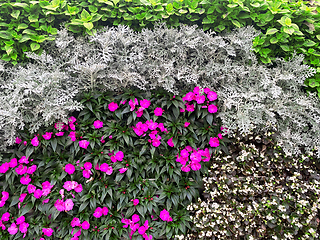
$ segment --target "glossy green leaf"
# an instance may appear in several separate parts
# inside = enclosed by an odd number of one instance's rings
[[[30,46],[32,51],[35,51],[39,49],[40,47],[41,46],[37,43],[31,43]]]
[[[279,30],[275,28],[270,28],[272,29],[268,29],[266,33],[266,35],[271,35],[279,31]]]

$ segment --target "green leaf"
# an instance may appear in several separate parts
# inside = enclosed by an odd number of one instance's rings
[[[316,35],[316,37],[320,42],[320,35]]]
[[[291,26],[291,19],[290,18],[286,18],[285,20],[285,24],[288,26]]]
[[[10,3],[12,6],[25,8],[28,7],[28,4],[24,3]]]
[[[206,119],[209,125],[212,125],[213,119],[213,115],[212,114],[208,114],[206,117]]]
[[[22,209],[21,212],[20,216],[22,216],[31,210],[33,206],[32,203],[27,203],[26,206],[21,208]]]
[[[25,155],[27,159],[32,153],[33,153],[34,149],[33,145],[32,148],[30,145],[26,150],[26,154]]]
[[[11,207],[15,205],[19,202],[19,196],[14,196],[12,199],[9,207]]]
[[[302,44],[307,47],[312,47],[312,46],[316,45],[316,42],[313,41],[309,39],[307,40]]]
[[[5,31],[0,31],[0,38],[6,39],[10,40],[8,39],[11,39],[11,34],[9,32]]]
[[[89,19],[91,16],[84,8],[83,11],[81,13],[81,20],[85,20],[89,21]]]
[[[37,43],[31,43],[30,46],[32,51],[35,51],[39,49],[40,47],[41,46]]]
[[[278,42],[278,39],[275,37],[274,37],[270,39],[270,43],[274,44]]]
[[[239,28],[241,28],[241,24],[236,20],[231,20],[234,25]]]
[[[16,19],[18,19],[18,18],[20,14],[20,10],[15,10],[17,11],[13,11],[11,14],[12,17]]]
[[[275,28],[270,28],[272,29],[268,29],[266,35],[271,35],[279,31],[279,30]]]
[[[280,45],[281,48],[285,51],[290,51],[290,47],[287,45]]]
[[[89,203],[89,201],[82,203],[79,208],[79,212],[83,211],[88,205]]]
[[[21,29],[25,29],[29,26],[27,24],[21,23],[23,24],[19,24],[17,28],[20,30]]]
[[[169,3],[169,5],[168,3],[166,7],[167,11],[168,12],[169,12],[173,11],[173,7],[172,3]]]
[[[290,34],[291,35],[295,32],[294,28],[285,26],[283,29],[284,32]]]
[[[117,175],[115,179],[116,182],[120,182],[121,180],[124,176],[125,175],[120,173],[118,174]]]
[[[93,23],[91,22],[87,22],[89,23],[83,23],[84,27],[85,27],[89,30],[91,30],[93,27]]]

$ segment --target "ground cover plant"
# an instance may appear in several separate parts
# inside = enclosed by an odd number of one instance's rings
[[[199,196],[198,190],[202,174],[206,173],[211,155],[214,151],[218,151],[227,139],[222,137],[219,124],[215,123],[217,94],[209,89],[196,87],[182,98],[162,90],[147,92],[129,89],[121,94],[89,92],[80,97],[86,108],[75,116],[68,117],[68,124],[58,122],[33,134],[27,131],[19,131],[15,146],[1,153],[0,179],[3,184],[0,213],[2,230],[0,234],[2,239],[38,239],[42,237],[46,239],[119,239],[120,237],[138,239],[158,239],[165,236],[169,239],[175,234],[185,234],[191,222],[186,206]],[[189,95],[194,95],[196,99],[188,99]]]
[[[185,236],[177,236],[177,239],[213,239],[213,235],[217,239],[319,239],[320,233],[320,202],[319,198],[320,192],[320,165],[316,163],[314,154],[308,155],[301,155],[295,158],[289,157],[272,141],[271,134],[261,136],[252,134],[234,139],[229,139],[233,142],[228,145],[230,155],[220,152],[217,157],[212,158],[209,175],[203,179],[205,188],[203,198],[199,198],[197,203],[190,204],[188,208],[193,214],[194,229]]]

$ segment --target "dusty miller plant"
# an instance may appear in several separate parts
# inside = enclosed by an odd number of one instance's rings
[[[205,33],[194,26],[181,25],[179,29],[168,29],[165,24],[157,22],[153,30],[143,29],[141,33],[136,33],[127,26],[114,27],[101,29],[93,36],[86,38],[81,37],[75,38],[63,27],[58,32],[55,42],[47,42],[42,55],[28,54],[32,63],[29,67],[36,72],[40,67],[43,75],[50,74],[55,71],[62,72],[67,77],[58,79],[60,84],[73,84],[80,92],[89,90],[118,91],[128,87],[135,87],[147,91],[152,89],[161,88],[178,95],[181,89],[190,88],[196,86],[208,87],[218,92],[220,118],[231,136],[236,130],[245,135],[252,131],[257,132],[266,132],[272,130],[278,132],[277,140],[287,154],[295,154],[300,153],[300,147],[304,147],[308,152],[314,147],[320,147],[320,104],[314,95],[307,96],[301,87],[305,79],[315,74],[315,70],[306,65],[302,65],[303,57],[295,55],[288,63],[281,59],[277,59],[274,66],[263,66],[258,64],[252,49],[252,40],[260,33],[250,26],[216,36],[214,32]]]
[[[2,63],[0,69],[3,73],[0,79],[0,149],[6,151],[8,145],[14,144],[17,136],[17,129],[23,130],[26,124],[29,124],[29,130],[31,134],[36,133],[42,125],[47,127],[52,124],[57,120],[61,120],[66,123],[69,112],[82,109],[81,104],[73,99],[78,92],[77,87],[72,85],[70,81],[65,81],[68,77],[65,73],[57,71],[49,71],[44,61],[43,66],[36,64],[29,64],[24,68],[20,66],[13,68],[5,68]],[[2,79],[5,75],[5,81]]]

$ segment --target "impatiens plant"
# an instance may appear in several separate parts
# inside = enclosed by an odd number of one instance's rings
[[[16,141],[16,146],[9,151],[3,153],[0,177],[3,184],[0,213],[2,215],[0,237],[4,239],[14,234],[14,238],[35,239],[50,237],[62,239],[119,239],[123,237],[133,239],[156,239],[166,236],[169,240],[173,235],[184,234],[190,227],[190,217],[186,207],[199,196],[198,191],[203,176],[208,170],[208,163],[213,153],[221,150],[226,150],[225,143],[228,139],[222,136],[215,115],[218,109],[215,101],[217,97],[213,90],[195,87],[193,91],[182,95],[185,97],[174,96],[163,90],[157,90],[142,93],[134,89],[128,90],[118,96],[111,93],[85,93],[81,101],[86,107],[82,112],[76,113],[68,119],[68,123],[58,122],[34,135],[22,130]]]

